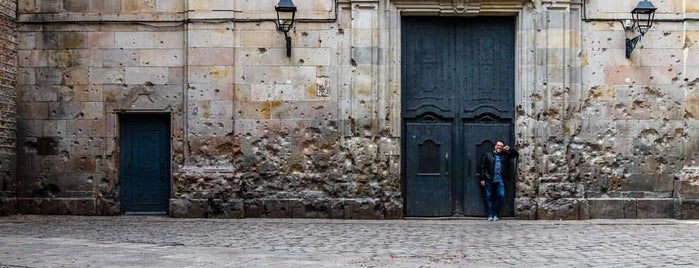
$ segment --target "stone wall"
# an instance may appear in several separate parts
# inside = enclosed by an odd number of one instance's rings
[[[118,114],[130,112],[166,112],[172,117],[172,186],[169,215],[177,217],[273,217],[402,218],[403,202],[401,195],[400,14],[435,16],[517,15],[516,143],[520,150],[516,196],[516,217],[523,219],[552,219],[696,217],[693,167],[697,166],[698,129],[697,50],[699,6],[693,3],[657,2],[659,20],[627,60],[624,56],[624,31],[618,19],[629,17],[636,0],[599,4],[594,1],[557,1],[485,0],[480,1],[338,0],[297,1],[299,22],[291,32],[293,54],[287,58],[284,35],[275,29],[274,0],[247,1],[23,0],[19,2],[19,32],[17,189],[19,213],[119,215]]]
[[[20,209],[21,213],[118,214],[117,113],[161,110],[172,114],[173,189],[170,215],[181,217],[281,217],[395,218],[401,216],[397,128],[389,124],[398,113],[391,114],[370,101],[379,98],[384,102],[391,93],[376,73],[385,67],[379,65],[377,38],[365,38],[379,35],[378,2],[352,6],[329,0],[299,6],[299,23],[291,34],[294,49],[290,58],[285,57],[284,37],[275,27],[274,1],[111,1],[22,1],[19,8],[21,21],[20,76]],[[148,95],[149,102],[139,102],[139,95]]]
[[[16,0],[4,0],[0,2],[0,215],[16,214],[16,179],[15,175],[16,165],[16,93],[15,88],[16,84],[17,62],[16,54],[17,49],[16,25],[15,20]]]
[[[559,1],[551,2],[541,1],[529,21],[526,14],[523,23],[523,51],[525,83],[521,88],[523,116],[518,119],[518,144],[523,145],[518,188],[518,213],[520,218],[546,219],[630,218],[683,217],[689,208],[681,206],[676,194],[679,181],[675,174],[686,168],[698,165],[696,108],[697,52],[694,40],[698,29],[696,4],[680,5],[675,2],[653,1],[657,8],[656,23],[640,42],[629,59],[625,58],[625,38],[638,35],[624,30],[620,18],[631,19],[629,13],[638,1],[583,1]]]

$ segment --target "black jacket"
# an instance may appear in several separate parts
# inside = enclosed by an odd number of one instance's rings
[[[484,180],[489,183],[493,181],[494,175],[495,162],[494,151],[486,152],[481,160],[480,171],[481,176],[480,180]],[[503,164],[502,169],[503,180],[506,181],[512,179],[513,167],[513,159],[518,157],[520,155],[515,148],[511,148],[507,151],[502,151],[499,155],[503,156],[502,163]]]

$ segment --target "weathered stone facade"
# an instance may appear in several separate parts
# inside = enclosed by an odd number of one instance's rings
[[[16,1],[12,0],[4,0],[0,2],[0,215],[12,214],[16,213],[16,148],[16,90],[15,92],[17,69],[17,45],[15,17]]]
[[[169,214],[176,217],[277,217],[400,218],[403,214],[401,167],[401,92],[400,23],[402,15],[447,16],[503,15],[517,17],[515,141],[521,152],[515,203],[518,219],[551,219],[697,217],[696,161],[699,142],[699,94],[694,87],[699,78],[699,44],[699,3],[656,2],[659,19],[628,60],[624,56],[624,32],[620,22],[638,1],[576,1],[504,0],[456,1],[434,0],[332,0],[298,1],[298,22],[292,32],[292,56],[287,58],[283,35],[275,29],[274,0],[245,1],[103,0],[19,0],[19,32],[17,188],[17,209],[19,213],[119,215],[119,113],[169,112],[172,122],[172,189]]]

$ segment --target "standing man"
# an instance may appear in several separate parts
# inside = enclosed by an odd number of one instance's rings
[[[501,140],[497,140],[493,151],[485,153],[482,159],[480,168],[481,178],[480,183],[485,189],[485,194],[488,217],[488,221],[499,221],[498,215],[505,196],[505,182],[512,178],[511,173],[512,169],[510,165],[512,158],[516,158],[519,154],[516,149],[511,148]]]

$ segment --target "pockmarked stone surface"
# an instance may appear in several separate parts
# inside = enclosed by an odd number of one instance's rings
[[[0,2],[0,216],[16,213],[16,153],[17,137],[16,133],[17,129],[17,94],[16,89],[18,68],[16,55],[18,49],[16,28],[17,24],[15,20],[16,16],[16,0],[5,0]]]
[[[696,2],[656,1],[658,20],[627,59],[624,55],[627,33],[618,21],[627,19],[637,0],[601,1],[533,1],[511,0],[451,1],[376,0],[321,0],[296,2],[298,22],[290,33],[292,56],[287,58],[285,37],[276,27],[275,1],[94,0],[5,0],[0,7],[7,18],[17,15],[16,40],[4,35],[3,63],[16,59],[18,68],[3,64],[0,120],[0,213],[103,215],[123,214],[119,114],[163,113],[170,115],[170,155],[162,157],[169,162],[167,212],[174,217],[203,217],[218,218],[273,217],[392,219],[404,217],[406,199],[406,137],[402,137],[406,119],[401,116],[403,97],[401,46],[401,19],[402,15],[431,16],[435,22],[444,17],[514,16],[515,76],[483,79],[509,79],[515,86],[511,137],[520,153],[513,209],[519,219],[698,218],[695,182],[678,178],[676,174],[699,166],[699,33]],[[474,179],[450,177],[453,185],[467,185],[459,180]],[[452,193],[465,192],[455,186]],[[10,22],[3,29],[14,29]]]

